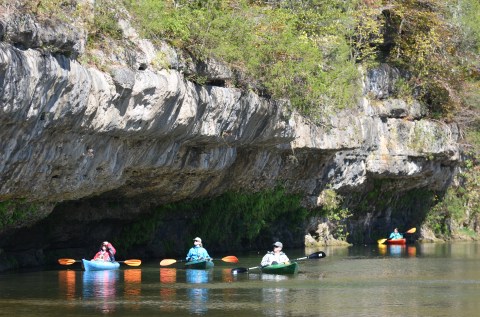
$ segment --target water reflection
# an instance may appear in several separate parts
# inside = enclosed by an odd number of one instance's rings
[[[142,273],[141,269],[127,269],[123,271],[124,273],[124,294],[125,298],[133,303],[132,309],[139,309],[139,304],[137,300],[141,295],[141,291]]]
[[[237,280],[237,275],[239,274],[232,274],[230,268],[225,268],[223,269],[222,270],[222,282],[231,283]],[[234,296],[235,298],[235,290],[231,288],[224,288],[223,291],[223,301],[230,301]]]
[[[287,298],[289,289],[285,288],[281,288],[266,288],[262,289],[262,299],[265,304],[263,311],[266,316],[285,316],[288,311],[285,306],[288,303]],[[261,279],[264,279],[263,275]],[[275,276],[279,277],[279,275]],[[274,276],[276,275],[269,275]],[[282,277],[286,278],[285,276]]]
[[[363,245],[329,251],[325,259],[302,261],[301,272],[294,276],[262,274],[257,269],[230,277],[227,266],[217,266],[208,278],[206,271],[200,271],[170,268],[160,268],[157,263],[141,267],[141,273],[137,270],[125,272],[129,268],[125,267],[117,272],[83,272],[62,267],[56,270],[17,272],[7,272],[0,274],[0,316],[56,316],[81,317],[101,315],[103,310],[114,316],[160,316],[164,317],[187,316],[199,317],[276,316],[447,316],[465,317],[476,316],[480,310],[478,298],[480,287],[480,242],[471,243],[407,245],[401,256],[390,256],[389,246]],[[258,254],[240,258],[243,267],[258,265]],[[208,295],[208,302],[200,302],[204,297],[196,295],[194,289],[203,289]],[[288,252],[292,258],[303,255],[303,249]],[[379,250],[384,250],[384,255],[379,257]],[[310,254],[317,250],[313,250],[305,253]]]
[[[388,248],[389,248],[389,252],[391,256],[395,256],[398,257],[402,255],[402,251],[405,251],[405,245],[389,245]]]
[[[412,245],[384,245],[380,244],[379,246],[378,244],[378,251],[380,255],[385,256],[400,257],[404,255],[408,256],[409,257],[416,257],[417,251],[416,246]]]
[[[58,274],[59,288],[60,294],[66,298],[68,300],[73,300],[75,299],[76,287],[76,272],[72,270],[67,270],[63,271],[59,271]]]
[[[261,274],[260,276],[261,280],[277,281],[281,281],[289,279],[287,275],[269,274]]]
[[[160,268],[160,282],[164,284],[171,284],[176,283],[176,276],[177,270],[174,268]]]
[[[98,302],[97,308],[99,308],[104,313],[115,312],[115,303],[117,284],[119,277],[120,271],[116,270],[106,270],[104,271],[87,271],[83,272],[83,286],[82,293],[84,299]]]
[[[207,313],[207,308],[208,296],[209,288],[194,287],[187,290],[187,295],[190,301],[190,311],[193,313],[202,315]],[[208,283],[211,276],[211,270],[202,270],[186,269],[186,279],[187,283],[196,284],[203,284]]]
[[[160,307],[161,311],[167,312],[171,312],[175,311],[175,306],[168,304],[175,302],[177,293],[176,294],[177,290],[174,286],[177,280],[177,269],[173,268],[160,268],[160,281],[161,285],[160,292],[160,298],[165,304]]]
[[[387,245],[382,244],[378,244],[378,246],[379,254],[383,256],[387,255]]]
[[[461,242],[452,244],[450,243],[424,243],[418,245],[420,253],[424,256],[431,256],[438,257],[436,256],[449,257],[458,257],[464,259],[478,259],[480,252],[480,244],[476,243]]]
[[[412,245],[411,246],[407,246],[407,253],[409,257],[416,257],[416,246]]]
[[[232,269],[228,269],[224,268],[226,269],[222,269],[222,281],[230,283],[234,281],[234,274],[232,274]]]

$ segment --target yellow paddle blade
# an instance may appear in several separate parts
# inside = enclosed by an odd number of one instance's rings
[[[165,259],[160,262],[160,266],[167,266],[173,264],[177,262],[177,260],[173,259]]]
[[[386,238],[377,240],[378,245],[379,244],[382,244],[386,242],[388,239],[384,239]]]
[[[62,265],[70,265],[76,263],[74,262],[78,262],[76,260],[72,259],[64,258],[60,258],[62,259],[58,259],[58,263]]]
[[[416,228],[414,228],[416,227],[412,228],[405,232],[411,234],[416,232]]]
[[[225,262],[236,263],[240,262],[239,261],[237,257],[235,256],[225,256],[227,257],[223,257],[221,260]]]
[[[141,260],[137,259],[132,259],[128,260],[122,261],[126,264],[130,266],[140,266],[141,264]]]

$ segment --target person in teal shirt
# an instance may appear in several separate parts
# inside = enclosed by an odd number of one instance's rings
[[[194,241],[194,245],[189,251],[187,255],[186,260],[190,262],[190,261],[207,260],[211,260],[211,259],[208,253],[205,248],[203,248],[202,242],[201,238],[197,237],[192,241]]]
[[[399,234],[397,227],[396,229],[395,227],[394,232],[391,233],[389,239],[402,239],[403,237],[403,236],[400,232]]]

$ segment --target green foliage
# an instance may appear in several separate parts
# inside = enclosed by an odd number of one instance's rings
[[[452,231],[451,224],[452,216],[461,214],[461,210],[455,209],[461,206],[461,201],[450,191],[449,191],[442,202],[438,204],[431,209],[426,219],[425,224],[438,236],[443,237],[447,237],[451,236]]]
[[[26,0],[23,4],[23,10],[28,13],[34,14],[38,19],[56,19],[68,23],[76,24],[85,27],[88,33],[88,43],[89,47],[101,46],[102,42],[107,39],[110,40],[120,40],[122,37],[122,32],[117,22],[122,15],[120,10],[120,6],[113,0],[95,0],[93,4],[85,3],[73,0]]]
[[[35,204],[22,201],[4,201],[0,203],[0,231],[20,225],[36,213],[39,207]]]
[[[388,31],[386,35],[389,46],[385,59],[389,63],[408,71],[412,75],[409,83],[419,98],[425,102],[430,108],[432,117],[451,117],[454,111],[460,104],[458,95],[459,85],[458,79],[460,75],[457,54],[457,45],[453,39],[456,30],[450,22],[450,13],[442,0],[398,0],[390,2],[389,8],[385,11],[386,25]]]
[[[122,37],[122,31],[120,27],[117,22],[120,16],[120,14],[118,10],[118,6],[115,5],[115,1],[111,0],[95,0],[93,8],[93,20],[90,20],[87,26],[88,30],[88,37],[89,45],[92,45],[92,43],[98,43],[106,38],[117,40],[120,40]]]
[[[462,42],[465,50],[470,50],[480,54],[480,2],[476,0],[459,0],[455,1],[448,1],[450,9],[452,12],[454,21],[459,24],[459,30],[462,34]]]
[[[76,10],[76,1],[68,0],[27,0],[22,3],[24,11],[28,13],[34,14],[41,19],[57,19],[66,22],[71,21],[72,15]],[[6,3],[2,3],[2,5],[7,5]]]
[[[461,173],[457,176],[457,180],[456,184],[448,189],[445,195],[431,210],[428,215],[426,223],[438,236],[450,236],[458,226],[461,230],[471,230],[475,229],[476,224],[480,218],[480,193],[478,190],[478,184],[480,184],[480,173],[479,156],[470,158],[465,161]]]
[[[128,250],[134,246],[143,244],[148,242],[152,240],[155,232],[157,228],[162,222],[162,218],[163,213],[159,212],[156,212],[144,217],[143,217],[124,228],[119,236],[114,239],[117,245],[122,249]]]
[[[464,141],[467,145],[467,150],[470,156],[480,156],[480,81],[471,80],[463,82],[463,89],[462,93],[464,106],[462,110],[458,112],[455,118],[465,133],[465,137]]]
[[[375,66],[378,61],[378,47],[384,43],[383,37],[381,30],[385,28],[385,21],[379,14],[379,6],[381,5],[381,1],[370,1],[368,4],[360,2],[356,10],[354,10],[352,14],[353,22],[349,35],[350,43],[354,60],[358,62],[361,62],[368,67]]]
[[[358,73],[355,65],[351,58],[351,50],[346,36],[349,14],[356,6],[340,1],[311,1],[309,5],[298,6],[287,3],[274,8],[257,1],[238,0],[176,1],[151,1],[127,1],[127,6],[135,15],[145,36],[153,39],[166,38],[173,44],[190,52],[198,59],[214,58],[225,62],[246,75],[247,79],[237,84],[246,88],[251,88],[260,93],[266,92],[276,98],[288,98],[297,109],[318,119],[333,107],[343,107],[355,103],[355,93],[358,89]]]
[[[342,204],[343,196],[338,195],[333,189],[329,188],[322,191],[319,198],[322,206],[322,210],[330,223],[331,223],[331,233],[336,239],[346,241],[349,234],[347,230],[347,222],[349,218],[353,215],[347,208],[342,208]]]
[[[340,208],[342,200],[341,196],[337,195],[337,194],[334,189],[328,188],[327,188],[320,193],[319,198],[320,204],[322,205],[322,209],[328,213],[334,212],[336,210]]]
[[[230,248],[243,247],[253,242],[263,233],[268,232],[272,224],[279,223],[286,226],[286,230],[290,232],[300,232],[307,215],[307,210],[300,205],[300,197],[295,195],[286,195],[282,189],[275,189],[257,193],[229,192],[212,199],[200,199],[192,201],[186,201],[164,205],[159,207],[150,214],[124,228],[120,235],[116,240],[118,245],[126,249],[152,240],[155,230],[162,225],[165,216],[172,213],[182,213],[188,215],[190,222],[185,231],[186,235],[204,237],[210,241],[209,245],[216,244],[217,246]],[[171,241],[164,241],[164,247],[168,248]]]
[[[230,192],[212,200],[202,200],[193,206],[193,210],[201,211],[196,218],[193,219],[192,227],[197,234],[208,237],[209,241],[222,241],[228,236],[228,243],[230,247],[238,247],[248,245],[254,241],[260,234],[264,230],[277,221],[282,220],[289,224],[290,231],[298,230],[305,219],[307,214],[306,209],[300,206],[300,197],[295,195],[286,195],[282,189],[277,189],[256,193],[234,192]]]
[[[472,238],[476,238],[477,237],[477,233],[473,230],[468,228],[462,228],[458,230],[461,235],[469,236],[468,237]]]
[[[357,0],[353,1],[333,0],[265,1],[247,0],[124,0],[123,3],[135,17],[144,36],[154,40],[166,39],[173,45],[190,53],[197,59],[215,58],[226,63],[244,75],[238,78],[237,86],[275,97],[289,99],[295,108],[317,120],[332,113],[335,109],[354,104],[360,90],[356,62],[370,67],[379,61],[386,61],[407,71],[412,75],[404,92],[412,92],[430,106],[432,117],[450,120],[455,112],[469,98],[462,98],[460,83],[465,76],[479,77],[480,3],[476,0]],[[109,41],[120,39],[123,35],[117,23],[122,14],[122,3],[111,0],[96,0],[93,5],[73,0],[26,0],[22,7],[41,17],[56,18],[84,25],[88,31],[88,47],[109,50]],[[83,60],[99,65],[94,55],[87,53]]]

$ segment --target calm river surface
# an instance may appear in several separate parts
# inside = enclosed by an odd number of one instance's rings
[[[263,275],[254,270],[234,276],[229,272],[232,267],[252,267],[258,265],[262,254],[237,255],[241,262],[233,265],[217,261],[214,269],[209,271],[186,270],[179,264],[160,269],[159,261],[143,263],[140,267],[129,267],[122,264],[120,271],[82,272],[79,263],[68,267],[60,266],[43,271],[6,273],[0,275],[0,316],[96,316],[101,315],[124,316],[182,316],[197,315],[220,316],[403,316],[480,316],[480,243],[456,243],[452,244],[427,244],[404,247],[397,246],[380,248],[376,246],[357,246],[346,248],[323,248],[327,255],[325,259],[301,261],[299,273],[293,276]],[[287,250],[286,252],[291,259],[312,253],[319,250]]]

